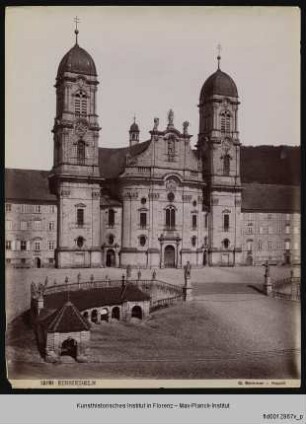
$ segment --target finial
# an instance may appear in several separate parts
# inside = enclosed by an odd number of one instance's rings
[[[133,119],[135,125],[136,122],[136,118],[135,113]]]
[[[76,24],[75,28],[75,32],[74,30],[76,37],[76,44],[78,44],[78,36],[79,32],[78,28],[78,24],[80,21],[78,17],[77,16],[74,18],[75,26]]]
[[[221,44],[218,44],[217,46],[218,54],[217,58],[218,64],[218,69],[220,69],[221,53],[222,48]]]

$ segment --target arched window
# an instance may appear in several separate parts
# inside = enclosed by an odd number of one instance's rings
[[[223,175],[224,175],[228,176],[230,173],[230,157],[227,153],[223,158]]]
[[[109,209],[108,214],[108,226],[113,227],[115,223],[115,211],[113,209]]]
[[[145,246],[146,242],[146,237],[145,235],[141,235],[139,238],[140,247],[141,245],[142,247]]]
[[[83,140],[79,140],[77,146],[77,161],[79,165],[84,165],[85,163],[85,144]]]
[[[229,239],[224,239],[223,241],[223,245],[225,249],[228,249],[229,247],[230,242]]]
[[[167,229],[174,229],[175,227],[175,218],[176,220],[175,212],[175,208],[172,206],[168,206],[166,210],[166,225]]]
[[[196,236],[193,236],[191,239],[191,243],[194,248],[196,245],[196,240],[197,242]]]
[[[220,114],[221,128],[221,132],[224,133],[229,133],[231,129],[230,121],[231,117],[231,116],[229,111],[225,111]]]
[[[140,214],[140,227],[142,228],[146,228],[147,224],[147,212],[145,211],[141,211]]]
[[[114,235],[113,234],[109,234],[108,237],[108,244],[111,245],[114,243]]]
[[[224,232],[228,232],[229,230],[229,214],[225,213],[227,214],[223,214],[223,230]]]
[[[87,98],[85,93],[81,91],[75,95],[75,115],[79,117],[80,116],[86,116],[87,114]]]

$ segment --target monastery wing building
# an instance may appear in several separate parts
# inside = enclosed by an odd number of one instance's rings
[[[96,97],[99,84],[94,60],[78,43],[76,38],[76,43],[60,62],[56,79],[56,111],[53,129],[54,141],[54,159],[51,171],[7,169],[5,174],[6,192],[6,265],[17,267],[125,267],[129,265],[137,267],[182,267],[189,261],[193,267],[251,265],[262,264],[267,260],[276,264],[287,264],[300,260],[300,152],[298,147],[280,146],[243,147],[239,138],[238,119],[240,105],[237,87],[232,78],[220,69],[220,56],[217,71],[205,81],[200,93],[199,108],[199,132],[196,148],[191,148],[187,120],[177,129],[172,109],[168,114],[167,128],[160,128],[159,119],[155,118],[147,141],[141,142],[138,124],[134,120],[127,135],[127,148],[98,148],[100,130],[96,108]]]

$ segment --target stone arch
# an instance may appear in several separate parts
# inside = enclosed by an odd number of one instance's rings
[[[109,320],[109,310],[106,308],[102,308],[100,311],[100,321],[103,322],[108,322]]]
[[[117,306],[116,306],[112,308],[112,319],[120,320],[120,308]]]
[[[143,313],[142,309],[139,305],[135,305],[132,309],[131,313],[131,317],[133,318],[137,318],[141,320],[143,317]]]
[[[75,359],[76,359],[77,355],[77,351],[78,345],[76,340],[70,337],[68,337],[62,342],[61,347],[60,356],[70,356]]]
[[[91,320],[93,323],[97,323],[98,321],[98,313],[97,309],[93,309],[91,312]]]
[[[109,267],[115,267],[116,265],[116,260],[115,253],[114,249],[107,249],[106,254],[106,266]]]

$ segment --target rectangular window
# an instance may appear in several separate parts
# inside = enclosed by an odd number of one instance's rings
[[[11,206],[13,206],[9,203],[6,203],[5,208],[6,212],[11,212],[11,208],[12,210]]]
[[[53,222],[49,222],[49,231],[53,231],[55,227],[55,223]]]
[[[20,243],[20,249],[22,250],[26,250],[27,246],[26,241],[22,240]]]
[[[225,232],[229,231],[229,216],[228,214],[224,214],[223,217],[223,229]]]
[[[248,240],[247,243],[247,248],[248,252],[251,252],[253,248],[253,242],[250,240]]]
[[[41,249],[41,245],[40,241],[35,241],[34,244],[34,250],[36,251],[40,251]]]
[[[6,240],[6,250],[12,250],[12,242],[10,240]]]
[[[50,207],[50,213],[55,213],[55,207],[56,206],[52,205]]]
[[[197,228],[197,215],[192,215],[192,227],[193,229]]]
[[[290,241],[288,240],[286,241],[285,242],[285,250],[290,250]]]
[[[205,229],[207,229],[208,225],[208,214],[205,214],[204,220],[205,220],[204,226],[205,224]]]
[[[286,234],[290,234],[290,225],[286,224],[285,231]]]
[[[6,220],[6,230],[12,230],[12,221],[10,220]]]
[[[141,212],[140,215],[140,225],[143,229],[144,228],[147,226],[147,213],[145,212]]]
[[[49,241],[48,245],[49,249],[50,250],[54,250],[55,246],[55,245],[54,241]]]
[[[286,221],[290,221],[290,214],[286,214]]]
[[[77,225],[78,227],[82,227],[84,224],[84,209],[78,208],[77,211]]]
[[[21,221],[20,225],[20,229],[23,230],[27,230],[27,226],[28,228],[27,223],[26,221]]]
[[[253,224],[251,223],[249,223],[247,227],[247,234],[253,234]]]
[[[34,230],[38,231],[41,230],[41,221],[35,220],[37,221],[32,222],[34,223]]]
[[[80,100],[81,99],[77,98],[75,100],[75,114],[79,116],[81,111]]]
[[[41,213],[41,206],[39,205],[35,205],[35,210],[34,208],[35,213]]]
[[[82,115],[86,116],[87,112],[87,103],[86,99],[82,99],[81,103],[82,109]]]
[[[111,208],[108,212],[108,226],[113,227],[115,224],[115,211],[112,209]]]

